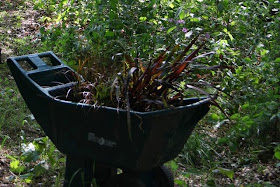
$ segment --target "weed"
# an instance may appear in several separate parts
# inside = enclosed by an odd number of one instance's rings
[[[210,137],[205,134],[204,135],[196,132],[194,132],[189,138],[182,152],[179,156],[181,162],[185,164],[190,166],[199,168],[199,166],[205,166],[212,167],[214,163],[214,160],[215,156],[220,156],[218,155],[217,155],[215,150],[215,146],[212,141]]]
[[[0,80],[1,84],[0,91],[0,99],[1,103],[0,110],[1,115],[0,118],[0,130],[5,127],[5,131],[8,131],[20,126],[21,125],[21,121],[26,117],[29,112],[30,115],[30,113],[26,107],[23,100],[20,96],[18,92],[15,84],[10,82],[11,76],[9,76],[5,70],[6,66],[7,65],[0,65],[0,70],[1,76]],[[10,117],[13,116],[15,117]]]
[[[11,159],[10,166],[11,171],[18,174],[19,178],[29,184],[31,184],[35,182],[37,178],[43,175],[48,175],[50,176],[54,174],[60,176],[63,171],[59,170],[57,174],[57,171],[65,162],[65,158],[63,158],[59,152],[55,151],[55,147],[47,137],[40,138],[36,139],[32,142],[28,142],[25,136],[22,136],[23,142],[26,142],[21,144],[21,152],[19,156],[6,155]],[[57,185],[59,182],[59,180],[56,180]],[[52,168],[51,172],[48,168]]]

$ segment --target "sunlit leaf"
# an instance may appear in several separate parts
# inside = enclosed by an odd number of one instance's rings
[[[239,113],[235,113],[237,114],[233,114],[230,118],[233,120],[236,120],[240,118],[240,114]]]
[[[113,37],[114,36],[114,32],[110,31],[106,31],[105,36],[106,37]]]
[[[176,182],[174,183],[180,186],[185,186],[186,184],[184,180],[181,180],[177,179],[173,182]]]
[[[171,33],[174,29],[176,29],[177,26],[174,26],[172,27],[167,30],[167,34]]]
[[[219,120],[219,116],[217,114],[213,113],[210,115],[210,118],[213,120],[217,120],[215,121]]]
[[[20,166],[20,161],[18,160],[12,160],[10,163],[10,167],[12,172],[18,173],[22,173],[25,169],[25,167],[21,165]]]
[[[175,7],[174,4],[170,3],[169,6],[169,7],[173,9]]]
[[[225,28],[224,31],[229,37],[232,42],[234,38],[233,37],[231,33]]]
[[[28,173],[21,175],[20,176],[21,179],[25,179],[23,180],[27,183],[31,183],[32,181],[33,176],[34,178],[34,174],[30,172],[31,173]]]
[[[173,171],[177,171],[178,167],[179,167],[177,163],[175,161],[171,161],[170,164],[171,167]]]
[[[18,161],[20,160],[14,160],[10,162],[10,167],[14,169],[18,168],[20,162]]]
[[[276,63],[280,63],[280,58],[276,58],[275,61]]]
[[[278,151],[274,153],[275,159],[276,157],[279,161],[280,159],[280,152]]]
[[[218,168],[218,169],[222,174],[226,176],[232,180],[233,180],[234,175],[234,171],[233,171],[229,169],[223,168]]]

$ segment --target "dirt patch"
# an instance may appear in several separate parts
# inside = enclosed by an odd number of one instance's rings
[[[15,85],[13,81],[14,81],[5,63],[8,57],[15,56],[19,54],[17,49],[20,47],[24,48],[28,44],[23,41],[26,41],[26,36],[31,41],[37,39],[38,34],[40,25],[38,20],[41,14],[37,11],[33,10],[33,6],[31,3],[24,0],[1,0],[0,3],[0,80],[3,82],[0,82],[0,107],[2,107],[2,100],[1,95],[14,89]],[[18,178],[19,177],[10,170],[10,165],[11,159],[9,159],[9,155],[16,155],[20,152],[16,142],[12,141],[14,140],[13,136],[19,137],[19,130],[13,133],[8,136],[5,136],[6,132],[2,127],[3,124],[0,124],[0,143],[5,144],[2,142],[6,141],[5,145],[12,144],[8,146],[3,146],[0,144],[0,187],[24,186]],[[8,139],[4,140],[5,137],[9,137]],[[18,95],[18,92],[14,93]]]
[[[25,47],[25,43],[19,41],[26,41],[26,36],[31,41],[38,39],[38,35],[40,26],[39,19],[41,14],[37,11],[33,10],[33,4],[27,1],[19,0],[12,0],[14,1],[5,0],[4,2],[0,2],[0,40],[1,58],[1,62],[4,63],[8,57],[18,55],[18,47]]]

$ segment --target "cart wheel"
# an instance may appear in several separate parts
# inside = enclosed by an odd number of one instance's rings
[[[141,179],[134,175],[127,173],[121,173],[123,174],[116,175],[112,177],[105,183],[104,187],[146,187],[142,181],[141,180]]]
[[[165,167],[167,166],[162,165],[162,166],[157,167],[153,169],[153,187],[174,187],[174,178],[172,173],[169,168]]]

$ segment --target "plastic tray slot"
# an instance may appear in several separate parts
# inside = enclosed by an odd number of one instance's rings
[[[38,55],[41,59],[42,60],[48,65],[51,66],[56,66],[61,65],[60,61],[56,58],[50,53],[44,53],[42,54],[38,54]]]
[[[18,63],[21,67],[23,69],[26,71],[29,71],[37,69],[37,67],[32,61],[32,60],[27,57],[26,58],[22,58],[16,61],[18,62]]]
[[[76,82],[75,76],[75,72],[68,68],[60,68],[58,69],[54,69],[28,74],[29,77],[39,85],[44,88],[47,88],[65,84],[72,82]]]

